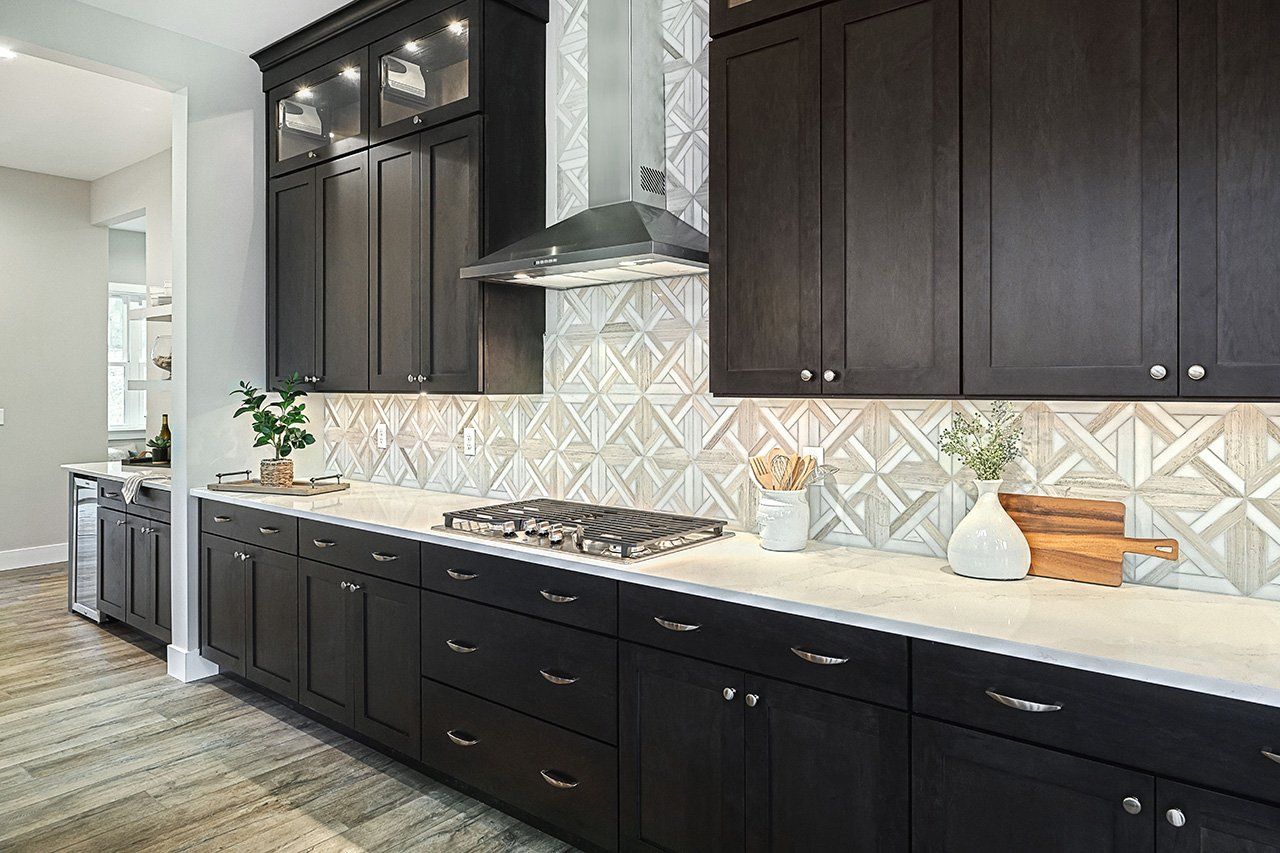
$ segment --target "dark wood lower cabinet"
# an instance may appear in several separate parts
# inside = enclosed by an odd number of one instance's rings
[[[350,610],[352,606],[351,598],[344,584],[348,583],[351,572],[301,559],[298,574],[298,605],[299,703],[349,727],[354,719],[351,691],[352,682],[348,649],[352,646]]]
[[[349,629],[352,642],[347,651],[353,678],[353,724],[355,729],[406,755],[418,758],[421,741],[420,688],[420,640],[419,591],[414,587],[350,572],[353,623]]]
[[[957,851],[1019,851],[1050,850],[1062,853],[1095,853],[1154,850],[1155,828],[1152,812],[1156,805],[1153,776],[916,717],[912,731],[912,849],[918,853]]]
[[[245,642],[244,677],[290,699],[298,699],[298,561],[296,557],[258,548],[242,550],[251,556],[244,563],[245,597]]]
[[[750,674],[746,680],[746,846],[748,851],[906,851],[909,837],[909,731],[908,714]]]
[[[620,645],[621,670],[619,756],[621,777],[619,812],[622,849],[637,851],[741,851],[744,840],[744,676],[741,671],[629,644]]]
[[[98,606],[101,613],[123,621],[125,617],[127,605],[128,543],[127,518],[123,512],[99,506],[97,526],[98,554]]]
[[[201,539],[200,588],[201,656],[218,665],[224,670],[241,675],[245,675],[246,612],[245,587],[246,564],[237,556],[246,547],[239,543],[206,534]]]
[[[1161,779],[1157,783],[1158,800],[1157,839],[1159,853],[1277,853],[1280,849],[1280,808],[1224,795]]]
[[[126,535],[126,572],[127,588],[124,621],[129,625],[167,643],[171,640],[171,581],[170,528],[168,524],[146,518],[130,516],[124,528]]]

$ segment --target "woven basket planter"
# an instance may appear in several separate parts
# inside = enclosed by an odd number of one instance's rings
[[[292,486],[294,481],[294,461],[289,459],[277,459],[273,460],[262,460],[260,468],[261,483],[265,486],[282,487]]]

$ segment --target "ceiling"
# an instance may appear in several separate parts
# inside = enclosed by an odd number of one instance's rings
[[[351,2],[344,0],[81,0],[89,5],[242,53],[250,54]]]
[[[0,64],[0,166],[82,180],[94,180],[172,147],[171,114],[172,96],[167,92],[22,53],[12,60]]]

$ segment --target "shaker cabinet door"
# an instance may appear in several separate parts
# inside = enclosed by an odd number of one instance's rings
[[[355,643],[350,612],[354,606],[354,598],[347,588],[353,573],[307,560],[299,560],[297,605],[298,645],[298,702],[331,719],[349,726],[353,724],[351,649]]]
[[[1178,345],[1178,92],[1176,0],[965,0],[962,9],[963,294],[964,394],[1041,398],[1072,394],[1120,399],[1178,394]]]
[[[819,13],[811,10],[713,40],[710,51],[711,112],[710,117],[710,388],[718,395],[817,394],[821,389],[820,176]]]
[[[298,699],[298,563],[297,557],[278,553],[264,548],[255,548],[250,551],[252,559],[245,561],[246,629],[244,676],[248,679],[290,699]]]
[[[421,739],[420,594],[417,588],[369,576],[352,574],[353,623],[350,635],[355,644],[348,650],[353,679],[353,727],[382,744],[415,759],[419,757]]]
[[[420,246],[421,234],[419,162],[419,136],[411,136],[375,147],[370,153],[370,215],[369,258],[370,280],[369,305],[370,391],[418,392],[422,371],[420,360]]]
[[[1158,779],[1157,850],[1161,853],[1272,853],[1280,850],[1280,808],[1212,792],[1182,784]]]
[[[316,318],[317,352],[316,391],[351,392],[369,390],[369,190],[367,152],[358,152],[317,167],[315,171],[317,234],[315,257],[319,312]]]
[[[272,387],[296,373],[303,378],[317,374],[317,318],[319,310],[316,280],[316,195],[314,170],[308,170],[270,181],[268,193],[267,318],[268,381]]]
[[[127,603],[128,547],[127,519],[124,513],[99,506],[97,513],[98,537],[98,591],[99,609],[102,613],[122,621],[126,620]]]
[[[1179,226],[1181,331],[1179,381],[1183,397],[1280,397],[1280,184],[1280,100],[1276,96],[1280,75],[1280,4],[1258,0],[1182,0],[1180,5]]]
[[[200,591],[201,655],[226,670],[241,675],[246,673],[245,662],[245,560],[239,559],[244,547],[236,542],[205,534],[201,540],[200,577]]]
[[[887,11],[864,0],[846,0],[822,8],[822,392],[843,395],[954,395],[960,393],[959,262],[959,0],[926,0]]]

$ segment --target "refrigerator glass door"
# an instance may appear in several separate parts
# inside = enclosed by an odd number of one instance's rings
[[[69,565],[69,604],[72,611],[86,616],[96,621],[102,621],[98,608],[97,592],[98,588],[97,563],[98,550],[97,529],[97,481],[76,477],[73,482],[71,508],[72,541]]]

